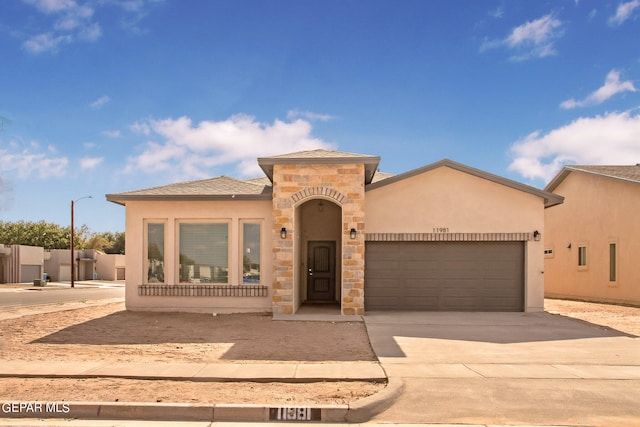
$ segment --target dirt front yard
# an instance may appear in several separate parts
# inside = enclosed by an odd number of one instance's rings
[[[376,361],[363,323],[299,322],[272,321],[269,314],[220,315],[126,312],[122,303],[38,314],[0,321],[0,360],[23,360],[36,362],[68,361],[220,363],[273,363],[302,362],[306,363]],[[300,384],[243,382],[235,383],[172,381],[151,381],[103,378],[84,379],[0,378],[0,400],[168,402],[201,403],[268,403],[285,405],[348,403],[380,391],[385,385],[365,382],[335,382]],[[551,299],[547,299],[544,304],[548,312],[579,319],[640,337],[640,308]]]
[[[362,322],[310,322],[272,321],[269,314],[212,315],[177,313],[142,313],[125,311],[123,302],[107,305],[35,315],[0,321],[0,360],[23,360],[36,362],[63,361],[222,363],[273,363],[302,362],[306,363],[376,361]],[[346,403],[372,394],[384,388],[384,384],[361,382],[335,382],[300,384],[268,383],[215,383],[180,381],[153,381],[118,379],[36,379],[0,378],[0,400],[83,401],[104,401],[214,403]]]
[[[636,307],[606,304],[592,303],[577,301],[554,299],[545,299],[545,311],[551,313],[579,319],[594,324],[614,329],[629,334],[640,336],[640,307]]]

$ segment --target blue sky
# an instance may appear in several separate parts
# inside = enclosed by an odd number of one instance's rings
[[[244,178],[261,176],[255,158],[320,147],[381,156],[382,171],[398,174],[446,158],[541,188],[565,164],[640,164],[640,0],[473,1],[349,0],[127,0],[6,0],[0,10],[0,220],[44,220],[66,225],[70,223],[70,201],[90,194],[93,198],[76,204],[76,224],[86,224],[94,231],[124,231],[124,208],[105,201],[105,194],[222,175]]]

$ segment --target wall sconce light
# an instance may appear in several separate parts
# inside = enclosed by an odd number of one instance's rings
[[[572,244],[570,243],[568,243],[567,248],[567,249],[571,249],[572,248]]]
[[[280,231],[280,235],[281,239],[286,239],[287,233],[287,231],[285,227],[282,227]]]
[[[355,239],[356,239],[357,232],[355,228],[351,228],[350,231],[350,239],[354,240]]]
[[[540,241],[541,235],[541,233],[537,230],[536,229],[533,233],[534,242],[535,241]]]

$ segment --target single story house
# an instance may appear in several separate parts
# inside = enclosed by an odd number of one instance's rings
[[[326,150],[312,150],[257,159],[266,177],[250,180],[221,177],[108,195],[106,200],[126,206],[126,306],[131,310],[214,312],[271,311],[277,314],[295,314],[303,304],[334,304],[343,315],[362,315],[366,310],[541,311],[544,303],[543,244],[545,208],[562,203],[562,197],[446,159],[396,176],[378,173],[380,157]]]
[[[45,260],[48,256],[42,247],[38,247],[22,245],[10,245],[0,244],[0,283],[33,283],[34,280],[39,280],[43,278],[44,264]]]
[[[637,266],[640,252],[640,164],[625,166],[565,166],[545,189],[565,197],[565,203],[545,210],[545,296],[640,305],[640,270]]]
[[[124,280],[125,274],[125,264],[126,260],[124,255],[116,254],[106,254],[98,250],[92,249],[82,249],[78,250],[74,250],[75,256],[75,276],[76,280],[93,280],[94,278],[111,281],[116,280]],[[58,282],[71,281],[71,268],[70,249],[53,249],[46,251],[50,254],[44,264],[44,269],[51,281]]]
[[[125,280],[126,264],[126,259],[125,255],[117,254],[107,254],[96,250],[96,269],[97,279],[110,281],[121,280]]]

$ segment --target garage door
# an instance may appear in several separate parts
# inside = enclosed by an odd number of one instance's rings
[[[41,272],[41,265],[21,265],[21,282],[25,283],[28,282],[32,282],[35,280],[42,279]]]
[[[366,242],[365,294],[365,309],[372,310],[467,311],[524,311],[524,242]]]

